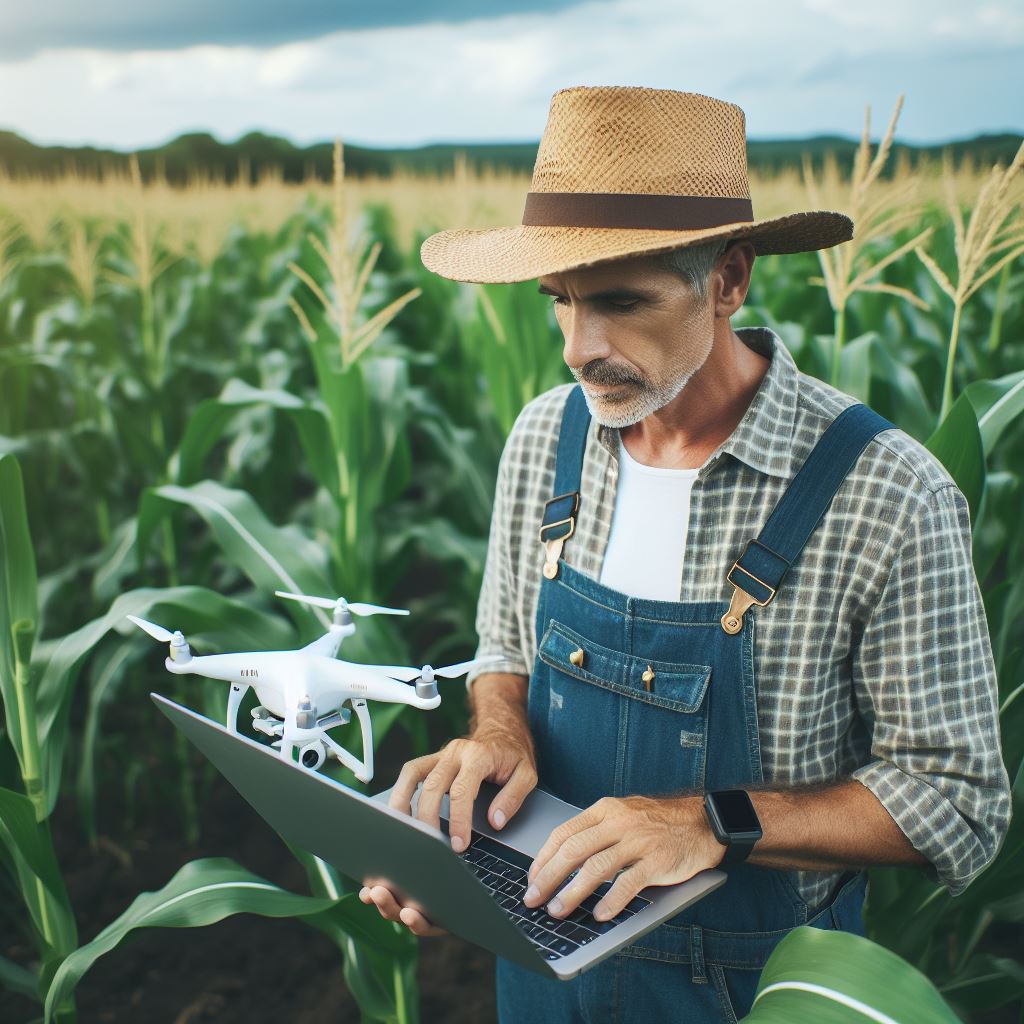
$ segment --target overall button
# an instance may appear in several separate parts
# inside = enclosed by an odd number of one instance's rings
[[[646,670],[643,673],[641,677],[647,691],[650,692],[652,683],[655,677],[655,673],[649,663]]]

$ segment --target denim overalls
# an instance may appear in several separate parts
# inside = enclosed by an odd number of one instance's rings
[[[831,423],[775,507],[757,538],[751,540],[726,577],[735,586],[732,602],[674,602],[633,597],[603,585],[560,559],[562,546],[574,532],[589,414],[579,385],[569,392],[558,440],[554,495],[545,506],[541,537],[547,552],[535,621],[538,649],[528,691],[528,719],[537,752],[539,787],[585,809],[603,796],[663,795],[763,784],[753,663],[752,604],[766,605],[808,540],[842,482],[873,435],[893,425],[861,403],[848,407]],[[844,875],[831,902],[813,909],[801,898],[793,872],[742,864],[729,867],[725,884],[611,957],[567,982],[546,978],[498,957],[495,989],[500,1024],[631,1022],[733,1022],[749,1013],[760,972],[772,950],[790,929],[803,924],[864,934],[862,910],[867,880],[864,870]]]

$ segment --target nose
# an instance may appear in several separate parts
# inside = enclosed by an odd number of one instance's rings
[[[567,366],[579,371],[589,362],[608,358],[612,353],[612,348],[607,339],[605,328],[595,316],[588,316],[585,312],[570,309],[563,314],[560,323],[564,339],[563,358]]]

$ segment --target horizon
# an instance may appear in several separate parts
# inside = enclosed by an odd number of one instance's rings
[[[207,136],[220,146],[234,146],[251,135],[281,140],[299,149],[333,145],[334,137],[329,137],[300,143],[279,132],[256,128],[240,133],[234,138],[226,138],[211,130],[202,128],[181,131],[155,144],[131,148],[121,148],[105,144],[88,142],[77,144],[61,142],[41,142],[22,131],[0,124],[0,133],[10,133],[39,148],[95,149],[106,150],[125,156],[144,150],[158,150],[184,137],[195,136]],[[357,140],[342,138],[343,146],[369,150],[412,151],[433,147],[470,147],[537,146],[540,140],[539,136],[533,139],[483,139],[463,140],[443,139],[408,145],[374,145]],[[1003,136],[1024,137],[1024,131],[1010,130],[979,131],[975,134],[921,142],[901,138],[898,131],[894,134],[893,145],[915,148],[936,148]],[[782,143],[792,144],[826,140],[858,145],[861,137],[835,132],[787,136],[746,137],[747,145]],[[869,140],[873,146],[879,143],[882,135],[873,133]]]

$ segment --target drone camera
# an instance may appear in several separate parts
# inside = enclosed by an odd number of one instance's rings
[[[326,758],[326,749],[323,743],[319,741],[314,741],[303,746],[300,750],[299,758],[302,766],[310,770],[318,770],[323,764]]]

